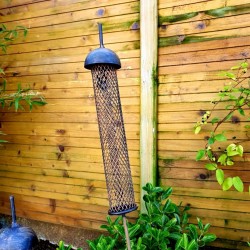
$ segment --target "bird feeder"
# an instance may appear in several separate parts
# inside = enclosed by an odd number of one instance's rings
[[[38,243],[38,239],[37,236],[33,230],[29,227],[23,227],[16,223],[16,216],[15,209],[14,196],[10,196],[10,201],[12,220],[12,224],[10,228],[5,228],[1,231],[0,229],[0,250],[30,250],[34,248],[34,246]]]
[[[116,71],[121,67],[120,59],[113,51],[104,47],[103,42],[102,25],[99,23],[99,31],[100,47],[90,52],[87,56],[84,66],[87,69],[91,70],[93,83],[96,107],[99,129],[102,152],[105,173],[109,204],[110,207],[108,213],[111,215],[123,215],[137,209],[137,205],[135,203],[133,186],[129,160],[124,124]]]

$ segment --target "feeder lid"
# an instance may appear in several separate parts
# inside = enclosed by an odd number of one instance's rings
[[[102,47],[101,47],[94,50],[89,53],[85,60],[84,67],[87,69],[91,69],[92,67],[93,66],[97,64],[110,64],[114,66],[117,69],[121,68],[121,65],[119,57],[116,54],[116,53],[109,49]]]
[[[100,23],[98,24],[99,32],[100,48],[98,48],[90,52],[87,56],[85,60],[84,67],[87,69],[91,69],[92,67],[93,66],[97,64],[110,64],[114,66],[117,69],[121,68],[121,65],[119,57],[116,54],[116,53],[111,50],[104,47],[103,40],[102,24]]]

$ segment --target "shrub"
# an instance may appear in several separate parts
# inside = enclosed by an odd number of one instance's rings
[[[188,207],[182,207],[173,203],[169,197],[172,193],[172,188],[154,187],[151,183],[142,188],[147,192],[143,197],[147,213],[141,213],[135,223],[128,223],[128,230],[131,243],[131,249],[136,250],[153,250],[157,249],[194,250],[198,249],[215,240],[216,236],[208,232],[210,224],[203,225],[202,221],[197,217],[197,225],[191,224],[189,222]],[[121,216],[117,217],[113,222],[109,215],[107,218],[108,225],[102,225],[101,228],[106,229],[109,235],[107,236],[102,235],[98,238],[92,241],[90,240],[87,241],[91,250],[108,250],[117,249],[121,250],[126,249],[126,239]]]

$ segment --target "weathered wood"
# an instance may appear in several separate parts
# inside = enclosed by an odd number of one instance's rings
[[[5,122],[1,122],[2,129],[8,134],[27,135],[31,135],[44,136],[48,136],[71,137],[81,137],[90,138],[94,137],[95,138],[99,138],[98,129],[98,125],[95,123],[77,123],[73,124],[69,122],[65,123],[50,123],[48,122],[27,124],[21,123]],[[134,134],[130,139],[137,139],[139,134],[139,124],[126,124],[125,127],[128,132],[126,132],[127,135]],[[16,130],[16,126],[18,126],[19,130]]]
[[[8,53],[8,56],[0,56],[2,58],[1,65],[9,65],[12,67],[25,66],[47,64],[61,63],[74,62],[83,62],[83,54],[87,54],[90,50],[89,46],[80,47],[78,46],[74,48],[65,48],[55,49],[44,51],[32,51],[32,49],[29,45],[31,51],[27,51],[27,49],[24,50],[29,53],[24,53],[24,51],[20,54],[15,53],[13,54]],[[139,50],[136,50],[135,48],[137,42],[124,42],[126,43],[110,44],[108,45],[110,49],[114,50],[120,59],[126,58],[130,58],[139,57]],[[17,47],[22,51],[22,45],[14,47],[17,48]],[[50,43],[50,46],[55,45],[53,46],[59,45],[54,43]],[[97,45],[93,46],[93,50],[94,49]]]
[[[29,29],[46,26],[49,22],[50,25],[57,25],[63,23],[70,23],[88,20],[93,19],[103,18],[111,16],[113,17],[118,15],[120,16],[124,15],[137,13],[139,8],[138,2],[131,2],[118,5],[115,9],[112,4],[103,8],[98,7],[94,8],[90,8],[90,1],[84,3],[85,4],[81,4],[81,8],[77,9],[78,8],[73,8],[70,10],[61,7],[60,10],[64,9],[64,13],[60,13],[58,10],[53,10],[53,13],[49,13],[50,15],[47,14],[48,10],[42,11],[37,11],[40,15],[40,17],[36,17],[32,18],[28,12],[19,19],[21,20],[13,21],[18,15],[13,15],[5,17],[1,17],[0,21],[5,23],[9,28],[13,28],[16,26],[21,25],[29,28]],[[116,2],[118,1],[112,1],[113,3]],[[34,13],[30,14],[34,16]],[[50,12],[52,12],[50,8]]]
[[[11,44],[8,48],[8,54],[24,53],[28,52],[41,51],[50,51],[60,49],[76,47],[82,47],[86,46],[88,49],[92,49],[96,48],[99,44],[97,34],[91,35],[84,35],[76,37],[63,38],[55,40],[44,41],[40,41],[29,43],[29,47],[24,43],[20,43],[20,39],[18,44]],[[121,47],[123,44],[123,50],[129,49],[130,47],[137,50],[140,46],[139,41],[139,34],[138,30],[127,30],[129,31],[123,30],[125,31],[115,32],[105,34],[105,45],[116,46],[113,44],[121,43]],[[128,44],[124,44],[124,42],[133,42],[132,45]]]
[[[157,148],[156,150],[157,138],[157,83],[158,71],[157,73],[158,65],[158,33],[157,35],[158,19],[157,0],[145,1],[140,3],[140,23],[141,45],[141,93],[140,134],[140,155],[141,177],[141,188],[149,182],[155,185],[156,183],[156,172],[157,162],[156,156]],[[141,201],[142,211],[146,211],[143,198],[144,192],[141,192]]]
[[[161,0],[159,2],[159,9],[168,8],[172,8],[173,10],[178,9],[176,10],[182,9],[187,10],[185,11],[192,12],[189,10],[193,10],[194,6],[199,6],[200,8],[200,10],[205,10],[207,6],[212,9],[216,9],[224,7],[235,6],[240,5],[247,4],[250,2],[247,0],[238,1],[236,0],[227,0],[229,1],[221,0],[215,0],[211,2],[209,2],[205,0],[187,0],[181,1],[183,0],[178,0],[172,1],[174,0],[169,1]]]
[[[42,161],[38,158],[24,158],[12,156],[13,157],[7,156],[1,156],[2,162],[4,166],[3,169],[7,169],[9,166],[26,167],[26,170],[23,170],[19,168],[16,168],[20,173],[30,169],[27,168],[37,168],[37,170],[30,170],[37,174],[41,174],[45,177],[45,174],[50,175],[57,177],[67,176],[68,171],[72,172],[72,175],[77,176],[74,178],[81,178],[76,174],[80,172],[86,172],[88,177],[88,173],[98,173],[103,175],[104,171],[102,163],[94,162],[90,162],[66,160],[59,160],[45,159]],[[131,168],[132,175],[138,177],[140,176],[140,169],[138,165],[132,165]],[[55,183],[64,183],[65,181],[64,179],[60,182],[61,179],[57,179],[60,180]],[[99,185],[103,187],[103,183],[99,183],[97,180],[96,185]],[[81,186],[84,182],[79,182]]]
[[[181,44],[192,43],[196,43],[215,40],[219,41],[223,39],[232,39],[230,38],[249,36],[249,27],[243,25],[243,27],[232,29],[216,31],[207,32],[203,32],[191,34],[182,35],[182,31],[178,34],[171,36],[163,36],[159,38],[159,45],[160,47],[176,45]]]
[[[205,72],[213,71],[217,73],[218,75],[219,71],[226,70],[227,70],[236,65],[242,62],[244,60],[240,59],[242,60],[224,61],[223,64],[219,62],[214,62],[202,63],[187,65],[175,66],[163,67],[159,67],[159,73],[163,75],[166,74],[171,74],[171,72],[173,72],[181,74],[186,73]],[[247,59],[249,58],[249,54],[246,58]]]
[[[11,1],[2,1],[0,4],[0,8],[9,8],[11,7],[23,5],[33,3],[35,2],[33,0],[13,0]],[[35,0],[36,3],[37,1],[37,3],[40,2],[49,1],[47,0]]]
[[[244,37],[228,38],[222,39],[219,41],[207,41],[196,43],[192,43],[182,44],[181,46],[177,45],[163,47],[159,49],[159,53],[160,55],[171,54],[196,51],[194,52],[209,50],[231,48],[243,46],[249,46],[250,42],[249,37],[246,36]]]
[[[11,67],[8,65],[2,65],[2,69],[3,67],[5,69],[5,73],[7,77],[11,75],[16,75],[16,74],[20,76],[25,75],[31,75],[50,74],[56,74],[72,72],[75,73],[81,73],[85,72],[85,71],[82,66],[82,62],[78,62],[74,63],[57,64],[47,65],[34,65],[22,67]],[[132,59],[125,59],[121,61],[124,70],[138,69],[139,60],[138,58],[134,58]]]
[[[203,113],[202,110],[196,110],[194,111],[185,112],[181,111],[163,112],[159,112],[158,117],[159,123],[181,123],[190,122],[194,124],[201,119]],[[238,123],[241,121],[246,122],[247,120],[248,119],[244,116],[242,116],[237,112],[239,111],[235,111],[230,121],[234,120],[235,117],[235,120],[237,116],[237,120],[233,123]],[[228,114],[227,110],[214,110],[213,112],[213,116],[216,117],[224,117]]]
[[[44,138],[44,136],[34,136],[16,135],[12,136],[8,135],[4,138],[9,142],[7,143],[23,144],[25,141],[25,144],[39,145],[43,145],[45,146],[49,145],[52,146],[58,144],[64,145],[67,147],[78,147],[101,148],[100,142],[100,138],[92,138],[91,140],[88,138],[69,138],[63,137],[65,138],[54,137],[50,137]],[[139,146],[139,140],[127,140],[128,148],[131,150],[137,150]]]
[[[6,5],[3,5],[5,8],[0,10],[2,14],[2,21],[4,20],[5,22],[10,21],[22,19],[38,17],[43,16],[48,16],[67,12],[71,12],[78,11],[84,9],[101,8],[119,4],[121,4],[132,1],[128,0],[118,0],[100,1],[91,1],[73,0],[53,1],[43,0],[43,2],[38,2],[34,3],[33,1],[29,4],[22,5],[16,6],[11,4],[6,11]],[[67,8],[64,7],[67,6]]]
[[[61,152],[59,145],[53,146],[39,146],[19,145],[11,144],[7,146],[3,146],[7,149],[0,149],[0,155],[13,157],[35,158],[43,160],[55,160],[67,162],[74,161],[78,161],[99,163],[102,162],[101,151],[100,149],[82,148],[69,148],[65,147],[63,152]],[[129,154],[131,165],[139,165],[139,151],[129,151]]]
[[[165,20],[171,22],[169,23],[176,22],[181,22],[188,21],[196,19],[207,19],[232,15],[238,14],[249,13],[249,1],[245,0],[246,1],[240,1],[236,2],[235,0],[227,3],[223,0],[214,0],[216,1],[211,1],[190,3],[185,5],[165,8],[160,4],[159,8],[159,12],[160,20],[161,21]]]
[[[178,83],[159,84],[158,92],[159,96],[168,95],[174,95],[191,94],[204,93],[211,92],[209,93],[215,92],[214,97],[216,97],[216,95],[219,91],[223,89],[226,84],[230,82],[228,79],[218,80],[212,80],[208,81],[196,81],[192,82],[192,86],[191,84],[187,84],[186,82]],[[211,103],[210,106],[212,106]]]
[[[233,48],[209,50],[209,53],[206,51],[185,52],[176,54],[166,55],[159,56],[159,66],[168,66],[178,65],[193,64],[209,62],[215,62],[235,60],[241,59],[244,60],[250,52],[250,46],[244,45],[245,46]]]
[[[192,180],[216,181],[215,172],[209,171],[203,167],[202,169],[190,169],[187,171],[184,169],[177,169],[171,168],[173,167],[167,168],[166,167],[159,170],[161,178],[183,180],[189,180],[194,181]],[[248,191],[248,185],[250,182],[250,176],[249,171],[239,171],[238,172],[237,167],[234,166],[234,168],[230,170],[231,169],[224,170],[225,176],[240,176],[245,183],[245,191]],[[220,188],[219,184],[216,188]],[[191,193],[191,190],[187,191]],[[246,193],[246,196],[248,196],[248,193]],[[229,197],[232,195],[230,193]],[[206,195],[208,195],[208,191]]]
[[[159,149],[158,154],[158,159],[164,159],[181,160],[191,160],[195,159],[196,155],[196,152],[190,151],[180,151],[182,152],[176,151],[171,151],[165,152],[167,151],[160,151]],[[245,153],[244,155],[244,159],[237,159],[237,161],[246,161],[246,162],[250,161],[250,155],[249,153]]]
[[[145,106],[139,103],[143,96],[140,90],[140,59],[145,55],[139,39],[146,43],[146,38],[159,38],[158,105],[158,149],[157,154],[160,185],[169,185],[174,187],[173,201],[191,205],[191,222],[196,223],[196,216],[212,224],[211,232],[215,232],[220,240],[212,244],[221,248],[245,249],[243,241],[249,240],[249,196],[234,191],[222,192],[214,177],[214,173],[204,169],[205,160],[195,162],[196,150],[202,148],[206,142],[205,137],[212,128],[212,124],[207,124],[198,136],[193,134],[193,126],[201,117],[203,111],[211,109],[210,102],[227,81],[217,74],[220,70],[226,70],[250,56],[249,0],[216,0],[212,1],[198,0],[159,0],[158,7],[159,20],[158,33],[153,37],[148,33],[149,25],[140,37],[139,28],[143,31],[143,18],[150,20],[151,14],[143,17],[139,26],[139,4],[151,4],[132,0],[115,0],[105,1],[99,0],[29,1],[14,0],[0,3],[1,22],[12,28],[16,24],[28,25],[30,32],[25,40],[21,37],[9,46],[8,54],[0,56],[1,64],[7,72],[8,82],[7,91],[15,91],[17,81],[29,86],[45,96],[49,105],[36,108],[30,113],[25,105],[25,110],[16,113],[12,110],[1,111],[1,130],[9,134],[2,139],[8,139],[9,143],[0,147],[1,162],[0,167],[0,212],[9,214],[8,197],[10,193],[16,195],[18,215],[32,219],[80,227],[98,229],[105,221],[108,205],[95,109],[91,75],[83,69],[83,61],[88,52],[98,47],[97,22],[103,22],[105,45],[117,53],[122,63],[122,69],[117,72],[119,84],[136,199],[140,201],[140,150],[139,146],[140,132],[140,109],[146,111]],[[244,147],[246,152],[244,158],[237,158],[234,167],[224,166],[226,174],[239,175],[249,184],[249,166],[250,156],[248,142]],[[235,135],[238,140],[246,139],[248,120],[240,116],[240,122],[233,124],[229,121],[221,126],[220,132],[225,131],[230,141]],[[218,105],[213,113],[217,116],[224,115],[223,105]],[[130,218],[135,219],[137,214],[133,213]],[[148,143],[148,138],[141,137]]]
[[[19,39],[14,43],[20,43],[20,41],[25,42],[30,42],[50,40],[79,36],[84,36],[93,34],[97,34],[97,29],[96,20],[86,20],[77,22],[69,23],[63,23],[61,24],[34,28],[30,29],[29,34],[26,38]],[[104,18],[100,18],[98,21],[103,23],[103,28],[104,32],[114,32],[126,30],[133,30],[133,24],[138,22],[139,18],[138,12],[137,14],[133,14],[118,16]]]
[[[61,82],[70,81],[85,81],[87,80],[91,82],[91,75],[90,73],[85,71],[84,73],[74,72],[75,73],[46,74],[46,72],[43,74],[39,75],[19,76],[18,72],[14,72],[13,76],[8,76],[8,82],[14,82],[16,83],[21,81],[30,84],[31,87],[36,81],[41,82],[47,82],[45,81],[52,82],[58,82],[63,81]],[[125,77],[129,83],[129,78],[139,78],[140,73],[138,69],[127,69],[125,70],[119,70],[117,73],[118,79],[125,79]],[[89,87],[90,85],[92,83],[89,83]]]
[[[181,35],[185,34],[185,36],[192,34],[193,35],[198,33],[200,35],[205,32],[209,32],[225,30],[229,29],[234,30],[232,29],[237,29],[245,27],[248,27],[247,23],[249,23],[249,18],[250,20],[249,14],[244,14],[242,15],[225,17],[212,19],[207,22],[206,23],[206,19],[204,20],[195,21],[190,23],[188,22],[177,24],[178,23],[174,24],[168,26],[167,29],[161,28],[159,34],[162,38],[162,36],[170,36]]]
[[[39,113],[30,113],[20,112],[18,113],[5,113],[0,115],[0,119],[6,121],[28,122],[34,121],[35,122],[43,122],[45,118],[46,119],[51,121],[49,122],[65,122],[70,121],[73,123],[75,122],[80,123],[78,122],[94,123],[98,120],[96,114],[92,113],[91,114],[85,113],[77,113],[77,115],[73,113],[59,113],[55,114],[49,113],[44,113],[42,117]],[[138,123],[139,119],[139,114],[132,113],[128,114],[129,113],[124,113],[124,119],[125,123],[134,123],[134,124]]]
[[[200,169],[204,168],[204,161],[195,161],[194,159],[192,160],[180,160],[176,161],[172,159],[161,159],[163,160],[159,160],[158,163],[161,168],[169,167],[170,168],[184,168],[188,170],[189,169]],[[243,162],[236,162],[235,164],[235,168],[236,166],[237,170],[242,170],[247,171],[248,169],[248,164],[250,163],[246,162],[242,161]],[[223,169],[227,169],[232,170],[232,167],[230,166],[223,166]],[[237,198],[241,196],[239,194],[239,196]]]

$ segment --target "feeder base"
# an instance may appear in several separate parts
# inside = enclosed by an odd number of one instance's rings
[[[111,215],[123,215],[131,212],[137,210],[137,208],[138,208],[136,204],[135,203],[133,207],[126,210],[118,211],[116,213],[116,210],[120,209],[117,207],[112,207],[110,210],[109,208],[108,214]]]

